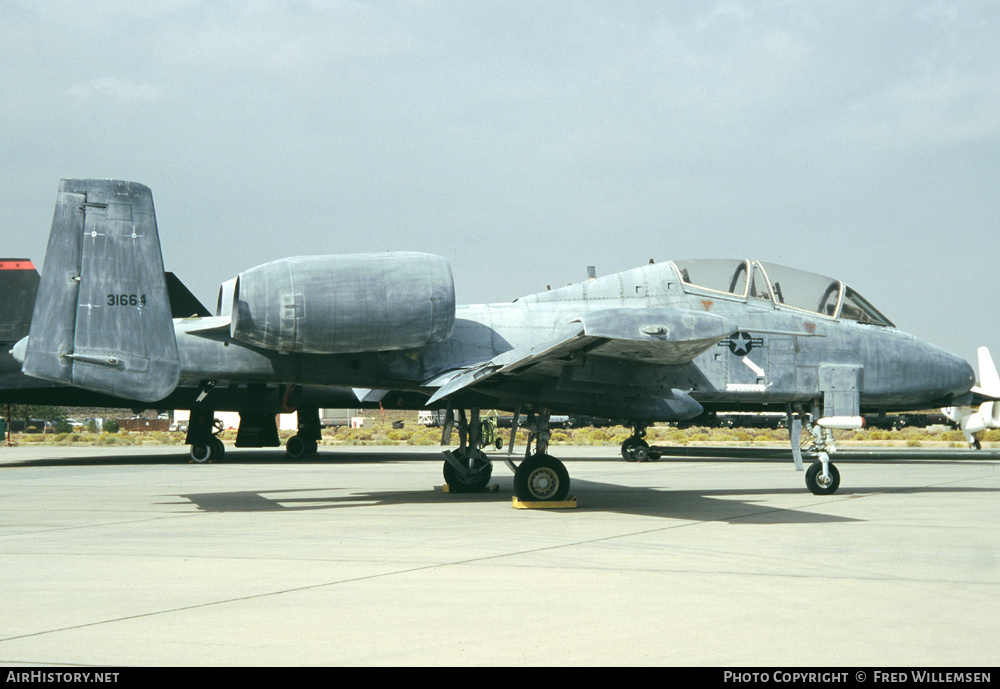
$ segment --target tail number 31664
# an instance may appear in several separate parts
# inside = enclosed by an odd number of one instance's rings
[[[133,306],[146,305],[146,295],[128,294],[109,294],[107,297],[107,306]]]

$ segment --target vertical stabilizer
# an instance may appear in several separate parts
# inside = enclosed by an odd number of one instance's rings
[[[980,380],[979,387],[982,393],[991,397],[1000,397],[1000,376],[987,347],[979,347],[977,351]]]
[[[22,369],[27,375],[145,402],[157,401],[172,392],[179,380],[179,362],[150,188],[136,183],[110,180],[65,180],[61,181]]]

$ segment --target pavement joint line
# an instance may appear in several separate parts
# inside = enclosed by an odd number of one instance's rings
[[[517,551],[407,568],[386,572],[272,591],[172,608],[141,613],[1,638],[0,643],[151,617],[300,592],[448,567],[464,565],[603,542],[611,541],[706,524],[735,520],[798,509],[816,507],[816,502],[781,508],[769,508],[703,521],[688,521],[647,529]],[[831,496],[823,504],[918,490],[929,486],[919,486],[888,489],[859,495]],[[177,517],[193,516],[198,513],[164,516],[118,523],[135,523]],[[966,483],[976,479],[970,478],[930,484],[936,486]],[[83,529],[94,525],[48,530],[50,531]]]
[[[153,611],[53,629],[39,631],[0,639],[0,643],[56,633],[174,613],[311,590],[447,567],[465,565],[499,559],[616,540],[728,520],[745,518],[806,507],[806,504],[789,508],[770,508],[744,514],[703,521],[688,521],[654,528],[535,548],[448,562],[431,564],[358,577],[260,593],[162,610]],[[846,496],[835,501],[854,499],[860,496]]]

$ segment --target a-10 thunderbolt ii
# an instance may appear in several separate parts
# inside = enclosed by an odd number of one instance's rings
[[[975,411],[974,372],[966,361],[900,330],[856,291],[837,279],[754,260],[682,260],[661,262],[497,304],[457,306],[450,267],[444,258],[415,252],[283,258],[251,269],[222,284],[215,316],[171,319],[151,191],[139,183],[105,180],[62,180],[29,335],[14,348],[25,374],[118,397],[150,401],[168,397],[179,385],[197,387],[202,411],[210,411],[215,387],[268,385],[290,396],[299,386],[352,388],[360,401],[404,393],[420,407],[458,409],[459,447],[445,452],[444,475],[452,490],[478,491],[490,481],[493,463],[481,449],[480,408],[511,410],[530,432],[524,459],[514,469],[515,494],[525,501],[563,500],[570,490],[567,469],[549,453],[548,419],[552,413],[629,419],[634,430],[622,451],[640,457],[649,450],[642,436],[650,423],[690,419],[714,410],[785,410],[797,466],[801,470],[800,435],[811,434],[818,459],[805,474],[808,488],[817,495],[836,491],[840,475],[830,458],[831,428],[860,428],[864,413],[945,407],[983,427],[998,427],[991,406]],[[207,414],[193,412],[188,438],[194,458],[214,453]],[[301,409],[295,451],[315,450],[316,430]]]

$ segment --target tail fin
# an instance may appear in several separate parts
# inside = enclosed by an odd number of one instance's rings
[[[22,371],[28,375],[130,399],[149,402],[162,399],[177,386],[180,368],[150,188],[139,184],[112,180],[61,180]]]
[[[0,258],[0,332],[0,343],[13,343],[28,334],[39,278],[38,273],[29,259],[17,258]]]

